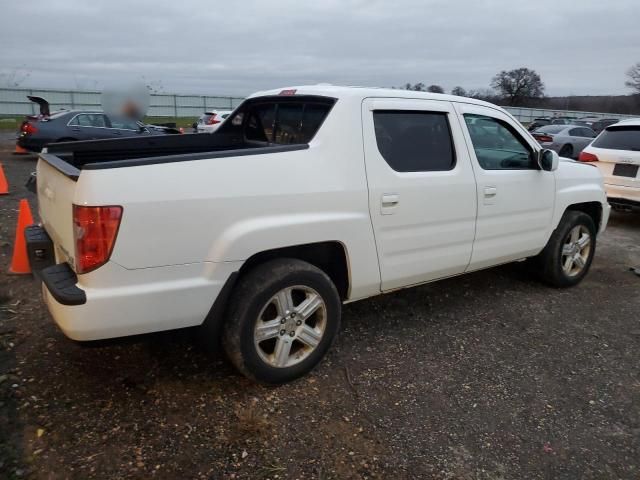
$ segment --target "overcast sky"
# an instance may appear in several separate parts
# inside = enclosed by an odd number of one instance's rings
[[[441,85],[448,91],[458,84],[467,89],[486,88],[497,71],[525,66],[537,70],[546,85],[548,95],[631,93],[624,87],[625,71],[640,59],[640,0],[387,0],[245,1],[203,0],[90,0],[2,0],[0,12],[0,83],[17,72],[18,79],[29,73],[22,86],[93,89],[142,78],[166,92],[245,95],[253,91],[290,85],[326,82],[336,84],[376,86],[397,86],[409,82]]]

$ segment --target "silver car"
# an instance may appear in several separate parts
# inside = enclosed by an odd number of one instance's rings
[[[532,134],[543,148],[553,149],[562,157],[576,159],[582,150],[593,141],[597,134],[589,127],[578,125],[548,125],[536,129]]]

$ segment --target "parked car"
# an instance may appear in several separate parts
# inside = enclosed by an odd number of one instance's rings
[[[591,126],[591,127],[597,135],[607,127],[611,125],[615,124],[619,122],[619,119],[611,118],[604,118],[593,122]]]
[[[586,116],[575,119],[581,123],[573,123],[575,124],[579,124],[581,125],[586,124],[586,125],[591,127],[591,126],[594,122],[599,120],[599,117],[595,116]]]
[[[529,131],[533,131],[543,126],[548,125],[551,123],[551,118],[547,117],[537,117],[539,118],[534,118],[533,121],[529,124],[528,129]]]
[[[205,112],[198,120],[196,127],[196,131],[199,133],[211,133],[217,130],[225,119],[229,116],[232,111],[228,110],[221,110],[215,111]]]
[[[543,148],[548,148],[558,152],[561,157],[572,158],[577,158],[579,154],[596,136],[595,132],[591,129],[587,127],[576,125],[550,125],[540,128],[531,134],[537,140]]]
[[[340,326],[342,303],[531,257],[531,265],[547,283],[558,288],[577,285],[587,274],[595,252],[597,233],[604,231],[610,213],[599,170],[579,162],[560,161],[556,152],[542,148],[524,127],[504,109],[475,99],[422,92],[326,86],[303,86],[254,94],[244,101],[213,135],[191,135],[53,144],[37,163],[41,226],[28,227],[26,237],[33,268],[42,277],[44,299],[57,324],[72,340],[87,341],[198,325],[199,338],[213,346],[221,341],[232,363],[249,378],[268,383],[284,383],[305,374],[325,356]]]
[[[575,117],[556,117],[551,120],[551,124],[554,125],[567,125],[572,124],[572,123],[575,119]]]
[[[623,121],[607,127],[600,134],[590,145],[583,150],[579,157],[580,162],[589,162],[599,168],[604,178],[604,185],[609,203],[617,209],[627,209],[640,206],[640,119],[632,119]]]
[[[34,152],[40,152],[44,146],[51,143],[84,140],[121,138],[131,136],[160,135],[180,133],[178,129],[152,125],[146,125],[141,122],[125,117],[110,115],[97,111],[61,110],[50,114],[48,102],[40,97],[28,97],[40,105],[40,114],[36,116],[27,116],[19,128],[17,140],[18,146]]]
[[[586,127],[591,128],[591,122],[580,120],[573,120],[572,119],[571,124],[577,126],[582,126]]]

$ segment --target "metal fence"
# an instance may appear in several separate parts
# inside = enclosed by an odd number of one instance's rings
[[[14,116],[35,114],[39,112],[38,105],[28,100],[27,95],[39,96],[45,98],[50,104],[51,111],[62,109],[101,110],[101,92],[91,91],[53,90],[41,89],[16,89],[0,88],[0,116]],[[157,117],[199,117],[204,111],[218,109],[230,110],[234,108],[244,99],[240,97],[196,95],[161,94],[150,94],[150,104],[147,115]]]
[[[51,110],[68,109],[101,110],[101,93],[94,91],[51,90],[45,89],[17,89],[0,88],[0,116],[37,114],[39,110],[37,105],[27,99],[27,95],[33,95],[42,97],[49,101]],[[157,117],[199,117],[205,110],[222,109],[233,109],[244,99],[240,97],[197,95],[159,94],[150,94],[150,105],[147,115]],[[599,118],[632,118],[632,115],[626,115],[596,112],[506,107],[506,109],[522,123],[528,123],[538,117],[568,116],[579,117],[591,116]]]
[[[517,119],[522,123],[529,123],[533,121],[533,119],[541,117],[553,117],[560,116],[580,118],[583,117],[610,118],[621,119],[638,117],[633,115],[614,114],[610,113],[580,111],[560,110],[526,108],[515,107],[503,107]]]

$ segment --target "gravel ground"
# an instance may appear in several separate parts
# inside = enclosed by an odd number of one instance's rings
[[[189,331],[153,335],[133,342],[90,348],[68,341],[52,322],[40,300],[38,284],[25,276],[7,276],[19,198],[28,198],[35,213],[36,200],[21,187],[35,164],[35,158],[10,156],[11,143],[4,140],[0,156],[13,193],[0,197],[0,414],[0,478],[60,479],[64,478],[343,479],[377,478],[498,479],[640,478],[640,278],[629,271],[629,266],[640,266],[640,214],[613,214],[608,231],[601,237],[592,271],[580,286],[569,290],[552,290],[531,279],[521,265],[511,265],[375,298],[344,307],[343,329],[327,359],[308,377],[278,388],[258,387],[236,374],[222,356],[208,356],[196,348]]]

